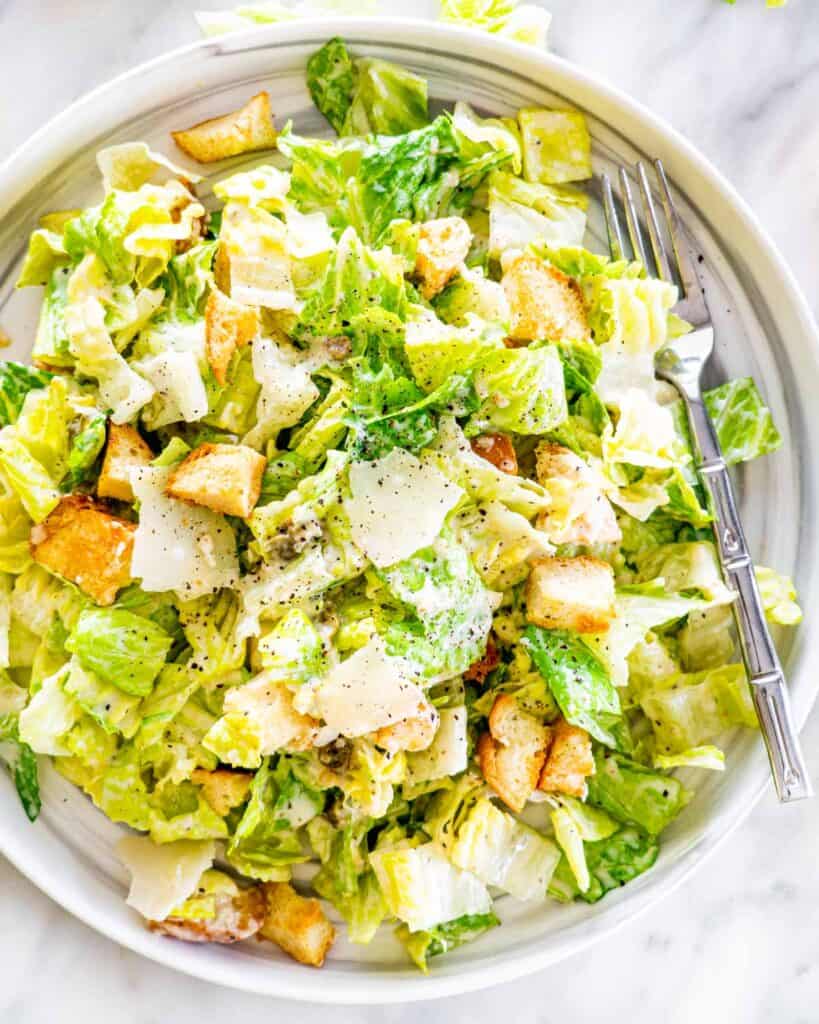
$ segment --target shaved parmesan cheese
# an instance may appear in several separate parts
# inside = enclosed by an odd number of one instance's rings
[[[117,853],[131,875],[131,885],[126,902],[148,920],[162,920],[193,893],[203,872],[211,867],[215,853],[214,840],[181,840],[160,845],[143,836],[127,836],[117,844]]]
[[[180,421],[195,422],[207,414],[209,407],[208,398],[196,355],[193,351],[175,351],[169,349],[138,363],[139,372],[151,382],[162,405],[157,415],[151,416],[150,428],[155,430],[162,426]]]
[[[170,468],[148,466],[133,470],[131,481],[135,497],[140,503],[140,519],[134,538],[131,572],[135,578],[141,579],[143,589],[152,592],[177,591],[186,601],[225,587],[233,586],[238,582],[239,568],[234,531],[221,514],[200,506],[189,505],[166,495],[165,490]]]
[[[315,694],[316,706],[329,727],[348,737],[360,736],[391,724],[425,713],[429,709],[422,690],[412,680],[405,660],[387,655],[380,637],[376,637],[346,660],[333,668],[320,684]]]
[[[254,376],[261,389],[256,409],[256,426],[243,438],[243,443],[259,448],[272,436],[281,429],[296,424],[308,408],[321,395],[310,377],[310,366],[296,360],[299,355],[278,345],[270,338],[260,337],[253,342],[252,363]]]
[[[353,463],[349,475],[351,496],[344,499],[344,506],[350,521],[353,540],[377,567],[385,567],[407,558],[419,549],[429,546],[437,537],[447,515],[465,493],[432,465],[401,449],[395,448],[386,456],[373,462]]]

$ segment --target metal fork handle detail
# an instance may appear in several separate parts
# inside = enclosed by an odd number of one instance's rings
[[[699,475],[708,497],[713,519],[719,557],[727,583],[737,594],[734,609],[743,660],[747,671],[753,699],[766,746],[779,801],[786,802],[811,797],[812,788],[795,729],[784,675],[766,621],[752,562],[737,509],[733,486],[711,422],[703,403],[698,382],[677,380],[677,384],[686,406]]]

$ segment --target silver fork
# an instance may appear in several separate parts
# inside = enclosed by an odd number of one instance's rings
[[[784,675],[766,622],[753,567],[738,512],[732,485],[714,428],[702,400],[701,375],[714,347],[714,329],[695,269],[695,257],[685,239],[661,160],[654,161],[667,231],[672,243],[672,254],[667,250],[645,165],[638,161],[636,171],[656,277],[673,282],[671,259],[673,255],[681,296],[673,311],[691,324],[694,330],[668,343],[657,355],[655,366],[658,376],[675,387],[685,403],[695,452],[695,465],[710,502],[719,557],[726,582],[737,593],[734,610],[743,657],[779,800],[784,803],[812,796],[812,788],[793,723]],[[629,239],[635,257],[652,273],[629,176],[621,166],[619,180]],[[611,256],[617,260],[625,255],[624,239],[609,177],[602,176],[604,206]]]

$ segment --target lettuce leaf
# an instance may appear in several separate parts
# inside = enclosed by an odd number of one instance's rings
[[[618,745],[611,730],[621,716],[620,700],[604,666],[580,639],[564,631],[548,630],[535,626],[527,626],[523,642],[532,659],[546,681],[567,721],[584,729],[601,742],[613,747]]]
[[[601,754],[597,758],[596,773],[588,779],[588,798],[591,803],[597,805],[618,821],[637,826],[651,835],[658,835],[677,815],[691,798],[680,781],[671,776],[655,772],[616,753]]]
[[[84,668],[95,673],[104,681],[128,694],[142,697],[150,693],[171,647],[172,639],[160,626],[141,616],[120,608],[99,608],[83,610],[66,643],[66,650],[76,654]]]
[[[715,428],[725,460],[728,465],[734,465],[776,451],[782,444],[782,438],[775,425],[770,411],[765,404],[753,379],[748,377],[731,380],[704,394],[704,401]]]

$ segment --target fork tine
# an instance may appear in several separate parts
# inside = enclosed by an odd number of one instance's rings
[[[640,160],[636,166],[642,195],[646,213],[646,220],[656,267],[659,277],[665,281],[671,281],[672,277],[665,247],[660,231],[660,227],[644,164]]]
[[[661,197],[666,216],[670,236],[676,261],[677,270],[682,286],[684,296],[688,298],[696,296],[700,293],[699,281],[691,258],[689,249],[683,238],[680,219],[673,201],[664,168],[661,160],[655,159],[654,164],[661,187]]]
[[[623,260],[624,250],[622,232],[616,209],[610,178],[607,174],[602,174],[602,183],[603,201],[610,255],[613,260]]]
[[[630,183],[625,169],[621,167],[619,171],[621,194],[625,209],[628,232],[635,257],[641,261],[643,265],[647,267],[647,256],[639,223],[639,219],[634,201]]]

